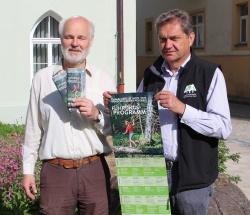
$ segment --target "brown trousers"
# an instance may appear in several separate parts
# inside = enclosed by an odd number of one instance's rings
[[[80,215],[108,215],[110,187],[110,174],[108,166],[104,157],[101,156],[101,159],[96,160],[77,169],[65,169],[64,167],[44,162],[42,166],[40,187],[41,191],[40,208],[40,214],[45,215],[74,215],[76,209],[77,207]]]

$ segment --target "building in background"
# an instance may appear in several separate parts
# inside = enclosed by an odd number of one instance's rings
[[[143,75],[143,71],[159,54],[157,40],[154,30],[154,20],[159,14],[170,9],[179,8],[188,11],[192,16],[196,38],[194,45],[195,53],[203,58],[221,65],[227,83],[228,93],[231,100],[250,103],[250,29],[249,12],[250,0],[188,0],[177,0],[173,1],[167,0],[137,0],[136,10],[137,22],[137,69],[137,85]]]
[[[29,92],[32,79],[37,70],[50,65],[60,63],[61,58],[60,45],[60,41],[58,33],[58,24],[62,18],[66,18],[73,15],[82,15],[93,21],[95,28],[95,36],[93,46],[90,51],[88,59],[90,63],[94,64],[110,75],[115,79],[117,78],[117,29],[116,25],[117,21],[116,0],[76,0],[72,1],[64,0],[47,0],[39,1],[27,0],[23,1],[13,0],[5,1],[4,7],[1,8],[0,19],[1,32],[0,37],[2,50],[0,54],[1,63],[0,76],[0,121],[6,123],[24,123],[29,97]],[[135,76],[136,70],[136,51],[135,46],[136,38],[136,24],[135,20],[136,10],[136,5],[134,0],[126,0],[123,4],[124,17],[128,17],[124,21],[124,48],[130,52],[128,54],[125,50],[124,61],[124,77],[127,91],[134,91],[136,86],[135,80],[128,77]]]
[[[52,0],[36,1],[28,0],[22,1],[10,0],[5,3],[0,12],[2,51],[0,55],[1,62],[0,79],[0,121],[6,123],[24,123],[31,83],[34,73],[39,69],[52,64],[60,63],[61,58],[60,47],[60,41],[57,29],[59,21],[73,15],[82,15],[93,21],[95,25],[95,38],[88,60],[108,73],[116,80],[119,78],[120,74],[117,68],[118,61],[117,40],[118,36],[117,19],[117,6],[118,2],[123,2],[123,33],[124,41],[123,48],[124,76],[125,92],[131,92],[135,91],[143,75],[144,69],[154,61],[159,54],[157,39],[154,27],[154,20],[161,13],[170,9],[179,8],[188,11],[192,16],[196,38],[194,45],[196,54],[210,61],[221,64],[228,88],[228,94],[232,100],[250,103],[250,25],[248,11],[250,0],[177,0],[173,1],[167,0],[74,0],[74,2],[66,0]]]

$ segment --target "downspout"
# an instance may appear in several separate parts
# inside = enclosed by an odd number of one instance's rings
[[[124,55],[124,51],[123,26],[123,0],[117,0],[117,89],[118,93],[124,93]]]

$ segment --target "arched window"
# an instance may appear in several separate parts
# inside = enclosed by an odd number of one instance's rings
[[[59,35],[58,28],[59,23],[56,19],[51,16],[47,16],[41,20],[37,25],[33,32],[34,32],[32,38],[32,66],[33,74],[37,72],[40,69],[51,65],[60,63],[61,59],[61,48]]]

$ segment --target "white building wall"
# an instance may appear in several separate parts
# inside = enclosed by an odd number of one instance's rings
[[[124,72],[125,92],[135,92],[136,90],[136,1],[134,0],[124,0],[124,20]]]
[[[116,81],[116,0],[76,0],[72,1],[64,0],[45,0],[41,1],[27,0],[23,1],[13,0],[9,0],[1,7],[0,20],[1,31],[0,38],[2,42],[2,51],[0,54],[1,64],[0,77],[0,121],[7,123],[24,122],[29,96],[29,92],[32,76],[30,66],[30,33],[33,27],[42,15],[51,9],[60,16],[64,18],[74,15],[81,15],[86,17],[95,23],[95,39],[88,58],[89,62],[109,73]],[[135,53],[133,54],[135,43],[135,26],[130,29],[127,23],[125,27],[125,32],[131,42],[126,41],[128,50],[132,50],[129,55],[125,56],[126,70],[131,72],[135,71]],[[135,22],[135,3],[131,0],[125,0],[126,15],[131,22]],[[128,81],[127,89],[133,89],[133,82],[127,78],[126,81]]]

